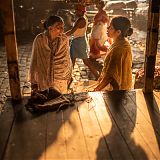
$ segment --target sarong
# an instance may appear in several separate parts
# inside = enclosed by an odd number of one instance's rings
[[[79,58],[82,59],[87,59],[88,57],[88,46],[87,41],[85,36],[83,37],[79,37],[72,40],[71,45],[70,51],[71,57],[71,59]]]

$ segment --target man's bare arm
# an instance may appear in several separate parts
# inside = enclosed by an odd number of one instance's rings
[[[85,19],[83,18],[79,18],[76,22],[72,29],[71,29],[65,33],[68,37],[69,36],[73,34],[78,28],[82,28],[85,27],[86,23]]]

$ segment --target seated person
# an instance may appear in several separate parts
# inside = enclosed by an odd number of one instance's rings
[[[41,33],[37,35],[33,42],[32,53],[30,69],[30,77],[32,93],[45,90],[49,88],[54,88],[60,92],[61,93],[66,93],[67,91],[68,84],[71,78],[72,64],[70,57],[69,50],[69,41],[66,35],[63,34],[64,27],[64,23],[62,18],[57,16],[50,16],[44,23],[45,32]]]
[[[131,89],[132,83],[132,58],[131,47],[127,39],[127,36],[129,36],[133,33],[133,29],[131,28],[131,24],[128,18],[120,16],[112,19],[112,20],[109,27],[108,28],[108,36],[113,39],[113,43],[110,47],[108,54],[108,55],[105,60],[103,69],[101,74],[97,82],[88,88],[92,88],[92,90],[97,91],[106,90],[106,86],[108,91],[109,90],[127,90]],[[109,85],[112,87],[108,88],[108,86]]]

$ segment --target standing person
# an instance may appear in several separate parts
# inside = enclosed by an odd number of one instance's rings
[[[73,35],[73,39],[71,43],[70,52],[73,65],[74,68],[76,58],[82,59],[85,65],[87,65],[96,78],[100,77],[96,69],[91,64],[89,61],[88,56],[88,45],[86,35],[87,28],[88,22],[87,17],[85,15],[85,6],[78,4],[76,7],[76,15],[78,18],[74,25],[72,29],[66,32],[66,35],[71,36],[69,35]]]
[[[131,47],[126,37],[132,35],[133,31],[132,27],[131,29],[131,24],[128,18],[120,16],[121,17],[117,17],[113,18],[108,29],[108,36],[113,39],[113,43],[110,48],[109,51],[108,55],[105,60],[104,65],[102,72],[98,81],[94,86],[93,84],[94,91],[100,91],[105,88],[108,84],[111,84],[113,90],[127,90],[131,89],[132,83],[132,58]]]
[[[63,34],[64,27],[64,23],[62,18],[58,16],[50,16],[45,22],[44,24],[45,32],[41,33],[37,35],[33,42],[32,53],[30,69],[30,77],[32,93],[36,92],[38,89],[38,91],[42,91],[52,87],[56,89],[60,92],[62,93],[66,93],[67,91],[67,86],[69,82],[71,77],[72,65],[69,52],[69,41],[67,36]]]
[[[104,1],[99,1],[96,5],[97,10],[98,8],[98,12],[95,16],[94,19],[93,28],[91,33],[90,44],[90,54],[89,54],[91,59],[96,59],[101,57],[101,55],[100,51],[107,52],[109,43],[111,43],[110,40],[107,35],[107,27],[109,23],[109,18],[105,10],[104,9],[105,4]],[[109,41],[107,45],[105,44],[108,40]]]

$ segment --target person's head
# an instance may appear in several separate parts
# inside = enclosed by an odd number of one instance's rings
[[[50,18],[49,16],[45,22],[44,23],[44,27],[46,31],[47,29],[50,35],[51,33],[51,36],[56,37],[60,36],[63,32],[64,30],[64,23],[62,18],[58,16],[50,16]]]
[[[108,28],[108,35],[109,37],[114,39],[114,40],[118,38],[124,38],[128,36],[131,36],[133,32],[133,29],[131,28],[131,24],[130,20],[126,17],[120,16],[116,17],[114,17],[111,21],[110,26]]]
[[[81,4],[77,4],[75,7],[76,14],[77,16],[81,16],[85,14],[84,13],[86,12],[86,7],[85,6]]]
[[[105,2],[103,1],[98,1],[100,2],[96,3],[96,8],[99,10],[103,9],[105,6]]]

